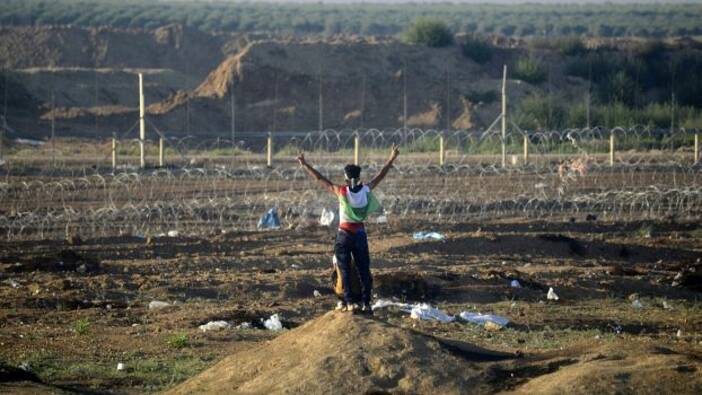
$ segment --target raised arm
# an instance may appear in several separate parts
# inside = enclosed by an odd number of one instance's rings
[[[299,163],[311,177],[318,181],[323,188],[333,193],[336,193],[336,189],[334,185],[326,178],[320,173],[310,165],[307,163],[304,157],[304,153],[300,153],[297,159]]]
[[[399,149],[394,143],[391,149],[391,153],[389,158],[383,167],[377,175],[370,181],[368,185],[370,189],[374,189],[384,178],[391,167],[392,167],[393,163],[399,154]]]

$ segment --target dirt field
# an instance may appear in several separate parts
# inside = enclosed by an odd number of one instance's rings
[[[336,304],[329,281],[333,230],[316,226],[292,230],[236,232],[198,237],[133,237],[1,242],[0,325],[1,391],[32,393],[36,391],[135,393],[152,392],[172,388],[212,366],[221,370],[245,362],[258,374],[231,378],[227,385],[245,392],[283,391],[322,392],[340,372],[351,388],[366,392],[491,392],[598,393],[699,393],[702,388],[702,305],[700,301],[702,230],[697,223],[605,223],[578,218],[575,222],[553,223],[520,221],[444,224],[406,220],[368,225],[377,297],[426,302],[451,314],[468,311],[498,314],[512,321],[497,331],[461,321],[442,323],[414,320],[398,309],[378,309],[373,319],[324,315]],[[273,375],[271,357],[290,364],[302,349],[311,353],[297,380],[281,377],[277,385],[255,386]],[[427,346],[433,337],[504,353],[510,357],[486,361],[451,347]],[[197,326],[214,320],[252,324],[252,328],[202,332]],[[340,348],[330,361],[320,363],[314,351],[329,352],[346,330],[353,334],[341,343],[359,346]],[[414,230],[436,230],[448,235],[445,241],[416,241],[411,238]],[[287,329],[283,334],[265,329],[260,321],[278,313]],[[208,374],[175,389],[181,393],[214,387],[207,381]],[[446,352],[467,366],[463,376],[446,367],[451,363],[430,353]],[[150,311],[148,304],[156,300],[171,303],[170,307]],[[560,297],[559,302],[546,301],[547,289],[552,286]],[[305,339],[318,347],[293,346],[297,339]],[[411,359],[400,357],[403,350],[411,348]],[[521,282],[522,288],[509,287],[514,278]]]

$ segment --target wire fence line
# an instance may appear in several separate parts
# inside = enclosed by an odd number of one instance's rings
[[[592,216],[605,220],[675,219],[696,221],[702,217],[702,170],[694,158],[697,130],[609,129],[594,128],[546,132],[511,132],[504,140],[499,133],[428,130],[331,130],[307,133],[275,133],[272,167],[266,166],[266,134],[241,135],[235,140],[169,139],[168,167],[138,169],[138,159],[127,154],[114,170],[106,160],[96,167],[93,162],[59,159],[56,166],[47,165],[47,155],[33,161],[9,157],[0,187],[0,231],[4,239],[63,237],[74,233],[86,237],[126,235],[159,235],[175,229],[181,234],[200,234],[228,230],[254,229],[259,216],[271,207],[277,207],[284,227],[316,222],[323,208],[334,209],[335,198],[316,189],[293,159],[302,150],[311,162],[333,181],[343,182],[342,166],[353,161],[356,138],[364,177],[369,178],[382,166],[391,144],[399,144],[402,154],[393,172],[377,191],[386,216],[446,222],[475,221],[498,218],[539,218],[559,220]],[[503,167],[500,156],[503,141],[511,159]],[[441,166],[438,156],[443,141],[445,160]],[[617,148],[612,156],[611,135]]]

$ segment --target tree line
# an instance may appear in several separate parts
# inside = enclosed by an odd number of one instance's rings
[[[455,33],[499,34],[509,36],[544,36],[581,35],[611,37],[635,36],[650,37],[702,35],[702,5],[693,3],[599,4],[458,4],[444,3],[424,4],[420,3],[394,4],[326,4],[316,3],[279,4],[248,2],[236,2],[113,0],[3,0],[0,10],[0,26],[74,25],[84,27],[143,28],[149,29],[176,23],[211,32],[268,32],[288,34],[330,34],[393,35],[403,32],[417,17],[428,16],[442,20]]]

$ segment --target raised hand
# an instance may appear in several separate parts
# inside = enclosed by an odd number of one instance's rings
[[[389,160],[389,162],[393,162],[397,157],[399,154],[399,148],[397,145],[393,144],[391,148],[391,152]]]

